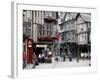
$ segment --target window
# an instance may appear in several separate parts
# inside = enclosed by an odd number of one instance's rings
[[[52,29],[52,25],[50,24],[49,28],[50,26],[50,31]]]
[[[46,25],[46,26],[47,31],[49,26],[47,25]]]
[[[63,25],[61,25],[61,30],[63,30]]]
[[[42,26],[39,26],[39,30],[42,30]]]
[[[82,31],[85,29],[81,28],[81,32]]]
[[[70,41],[70,38],[68,38],[68,41]]]
[[[51,31],[49,31],[49,36],[52,36]]]
[[[60,34],[62,35],[62,40],[64,40],[64,33]]]
[[[70,32],[68,32],[68,35],[70,35]]]
[[[43,29],[43,37],[45,35],[45,31]]]
[[[46,26],[42,26],[43,31],[44,29],[44,27]]]
[[[74,32],[71,33],[74,35]]]
[[[41,30],[40,32],[40,37],[41,35]]]
[[[61,19],[61,22],[64,22],[64,19]]]
[[[47,34],[48,36],[48,32],[47,30]]]

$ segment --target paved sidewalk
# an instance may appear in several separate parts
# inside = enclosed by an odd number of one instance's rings
[[[89,66],[90,63],[92,63],[88,60],[81,60],[78,62],[77,63],[75,59],[74,58],[71,62],[67,59],[65,62],[61,61],[56,62],[58,61],[54,61],[51,63],[39,63],[39,65],[35,66],[37,67],[33,69],[40,69],[53,68],[61,68],[74,67],[80,67]],[[31,64],[27,64],[27,67],[24,69],[32,69],[33,65]]]

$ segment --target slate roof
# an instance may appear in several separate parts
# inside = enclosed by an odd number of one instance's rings
[[[83,13],[81,14],[80,14],[84,21],[87,22],[91,22],[91,16],[92,15]]]
[[[77,15],[77,13],[72,12],[71,15],[72,19],[75,19]]]

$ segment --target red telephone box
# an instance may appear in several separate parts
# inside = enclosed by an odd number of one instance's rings
[[[28,50],[29,58],[29,63],[33,64],[33,57],[31,56],[33,56],[32,43],[33,41],[31,37],[29,37],[27,43]]]

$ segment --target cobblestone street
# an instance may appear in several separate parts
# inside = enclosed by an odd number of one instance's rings
[[[65,62],[61,61],[56,62],[58,61],[54,61],[51,63],[39,63],[39,65],[38,65],[33,69],[40,69],[53,68],[62,68],[75,67],[80,67],[89,66],[90,63],[92,63],[88,60],[81,60],[78,62],[77,63],[75,59],[72,59],[74,60],[70,62],[67,58]],[[27,64],[26,69],[32,69],[33,65],[31,64]]]

